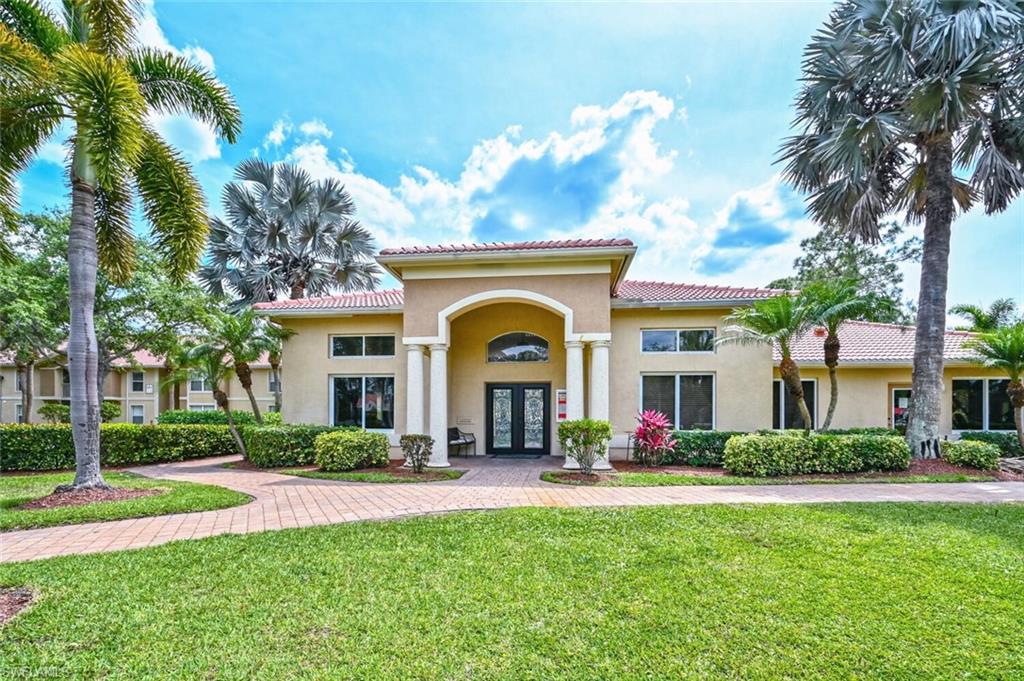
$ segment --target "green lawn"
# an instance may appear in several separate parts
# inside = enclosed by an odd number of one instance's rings
[[[165,493],[148,497],[59,508],[32,510],[15,510],[14,507],[36,498],[50,494],[58,484],[71,482],[75,476],[71,473],[52,473],[10,476],[0,476],[0,531],[50,526],[226,508],[246,503],[250,500],[250,496],[217,486],[147,478],[130,473],[104,472],[104,479],[113,486],[121,487],[166,489]]]
[[[0,675],[31,676],[39,669],[56,678],[142,678],[571,679],[786,678],[820,679],[1021,678],[1024,673],[1024,505],[849,504],[845,505],[660,507],[625,509],[522,509],[444,515],[179,542],[144,550],[63,558],[0,567],[0,585],[25,585],[41,594],[37,604],[0,630]]]
[[[447,469],[433,470],[425,472],[422,477],[415,477],[408,475],[397,475],[385,469],[379,471],[343,472],[327,472],[316,470],[292,469],[284,469],[274,471],[283,474],[315,479],[377,483],[411,483],[432,482],[458,479],[464,474],[465,470]]]
[[[799,478],[777,477],[749,477],[726,475],[694,475],[652,472],[626,472],[616,473],[613,478],[594,483],[573,480],[559,479],[557,471],[547,471],[541,474],[541,479],[547,482],[572,485],[631,487],[679,486],[758,485],[817,484],[878,483],[933,483],[993,481],[999,479],[994,475],[980,474],[942,473],[900,476],[859,476],[844,478],[813,477]]]

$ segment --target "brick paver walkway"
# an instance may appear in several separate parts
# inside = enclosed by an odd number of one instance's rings
[[[557,465],[555,460],[497,460],[488,458],[454,459],[452,465],[469,471],[459,480],[417,484],[380,484],[325,481],[261,472],[221,468],[231,457],[140,467],[131,470],[147,476],[222,485],[254,496],[250,504],[222,510],[0,533],[0,562],[31,560],[61,555],[109,551],[150,546],[174,540],[206,537],[227,533],[246,533],[362,520],[383,519],[434,512],[526,506],[620,506],[674,504],[749,503],[877,502],[886,501],[945,502],[1024,502],[1024,482],[973,483],[780,485],[770,486],[581,487],[543,483],[539,478],[540,473]]]

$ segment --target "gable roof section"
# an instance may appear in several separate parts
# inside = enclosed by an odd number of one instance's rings
[[[631,240],[621,239],[590,239],[527,241],[513,242],[498,242],[474,244],[455,244],[386,248],[380,251],[381,256],[461,254],[484,253],[510,251],[534,251],[582,248],[629,248],[635,246]]]
[[[316,298],[292,299],[258,303],[253,305],[254,310],[279,313],[295,312],[299,314],[306,312],[326,311],[396,312],[400,312],[404,301],[403,291],[399,289],[389,289],[391,290],[356,292]]]
[[[641,281],[625,280],[618,288],[612,302],[613,307],[674,305],[707,306],[749,303],[783,294],[788,291],[780,289],[720,286],[649,281]]]
[[[906,365],[912,363],[915,346],[915,327],[869,322],[851,321],[843,324],[839,329],[840,351],[840,364],[859,364],[863,365],[880,364]],[[799,363],[820,364],[824,363],[824,336],[811,331],[795,341],[792,348],[794,360]],[[962,331],[945,331],[944,358],[947,362],[959,363],[969,361],[973,355],[964,345],[975,335]],[[773,352],[773,359],[777,363],[782,359],[777,347]]]

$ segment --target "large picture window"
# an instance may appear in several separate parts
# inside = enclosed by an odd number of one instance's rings
[[[340,335],[330,337],[330,357],[392,357],[395,353],[395,337],[391,335]]]
[[[394,426],[394,376],[338,376],[332,378],[332,423],[337,426],[355,426],[368,429],[391,430]]]
[[[646,353],[677,352],[681,353],[714,352],[715,333],[714,329],[654,329],[654,330],[641,330],[642,351]]]
[[[1013,408],[1006,393],[1008,379],[953,379],[951,397],[952,403],[952,430],[1014,430]]]
[[[535,334],[524,332],[513,332],[499,336],[488,343],[487,352],[487,361],[493,363],[516,362],[545,362],[549,360],[549,345],[547,340]]]
[[[803,429],[804,425],[797,403],[791,397],[781,380],[773,380],[773,429]],[[816,428],[816,381],[812,379],[801,381],[806,405],[811,416],[812,428]]]
[[[669,374],[667,375],[645,375],[641,377],[641,409],[657,411],[667,416],[672,422],[675,429],[684,430],[710,430],[715,428],[715,391],[713,374]]]

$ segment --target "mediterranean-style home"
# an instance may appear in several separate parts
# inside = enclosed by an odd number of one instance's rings
[[[168,373],[163,358],[144,350],[133,353],[132,361],[117,360],[104,385],[104,401],[117,403],[121,408],[121,414],[115,421],[142,424],[155,423],[160,413],[173,408],[201,411],[217,409],[210,387],[200,376],[195,375],[178,386],[179,403],[174,405],[174,387],[166,384]],[[67,402],[70,397],[70,379],[61,357],[56,356],[33,366],[31,422],[44,420],[37,414],[38,408],[49,402]],[[0,352],[0,423],[24,422],[21,378],[10,354]],[[265,357],[252,364],[253,390],[262,411],[268,411],[274,406],[274,387],[269,363]],[[249,398],[234,375],[225,389],[232,409],[251,411]]]
[[[384,249],[376,260],[404,285],[402,289],[263,303],[255,307],[296,332],[284,349],[283,417],[285,422],[354,425],[387,433],[395,446],[402,433],[429,433],[435,441],[431,466],[448,466],[449,441],[475,439],[479,454],[558,455],[557,422],[586,416],[610,420],[613,427],[612,457],[624,456],[637,411],[652,408],[667,414],[678,428],[746,431],[795,426],[797,417],[778,379],[777,362],[771,348],[714,344],[731,309],[782,293],[778,290],[639,281],[626,279],[637,248],[627,239],[594,239]],[[840,399],[833,427],[901,426],[908,406],[914,339],[913,327],[851,322],[841,330]],[[999,375],[970,365],[963,345],[969,333],[947,332],[942,431],[948,435],[960,430],[1013,429],[1012,413]],[[823,339],[816,330],[795,344],[811,412],[819,423],[829,403],[828,376],[823,363]]]

